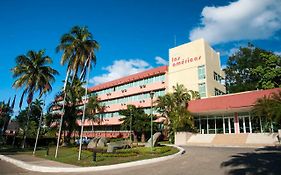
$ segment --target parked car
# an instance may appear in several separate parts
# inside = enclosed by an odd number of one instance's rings
[[[82,137],[82,144],[88,144],[90,141],[90,139],[86,137]],[[80,143],[80,138],[79,138],[75,140],[76,145],[79,145]]]

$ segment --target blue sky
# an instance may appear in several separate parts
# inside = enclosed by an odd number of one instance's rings
[[[229,55],[248,42],[252,42],[257,46],[281,54],[281,17],[281,0],[238,0],[234,1],[216,0],[140,0],[105,0],[101,1],[93,0],[82,0],[78,1],[70,0],[63,0],[59,1],[53,0],[8,0],[0,1],[0,77],[1,81],[0,96],[0,101],[7,100],[17,94],[17,107],[21,91],[12,88],[13,79],[10,69],[15,66],[15,57],[21,54],[25,54],[28,50],[46,49],[46,54],[53,58],[53,67],[59,71],[60,75],[56,77],[56,81],[53,85],[53,92],[47,96],[47,104],[53,99],[54,95],[63,85],[62,81],[65,76],[65,66],[59,65],[61,54],[55,52],[55,48],[58,44],[61,36],[69,31],[71,27],[75,25],[88,26],[94,37],[100,44],[100,49],[97,53],[97,65],[91,73],[91,85],[117,78],[153,67],[162,66],[168,59],[168,49],[175,46],[175,37],[177,46],[203,36],[221,55],[221,61],[224,65]]]

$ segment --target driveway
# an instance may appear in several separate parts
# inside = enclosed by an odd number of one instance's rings
[[[231,175],[238,174],[276,174],[280,174],[281,170],[281,149],[270,147],[260,149],[252,148],[229,148],[207,147],[184,147],[186,153],[180,157],[170,160],[149,165],[139,166],[123,169],[97,172],[79,173],[64,173],[67,174],[87,174],[110,175],[189,175],[212,175],[227,174]],[[54,173],[41,173],[31,172],[17,168],[10,164],[0,161],[0,174],[29,174],[27,175],[36,174],[56,174]]]

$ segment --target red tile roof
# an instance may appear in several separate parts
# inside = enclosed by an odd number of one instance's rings
[[[219,96],[202,99],[197,100],[193,100],[189,102],[188,109],[191,113],[204,113],[218,111],[237,110],[243,108],[249,108],[253,106],[258,98],[260,98],[264,96],[268,96],[273,93],[276,92],[281,91],[281,88],[274,88],[276,89],[263,90],[249,91],[240,93],[230,94]]]
[[[90,91],[96,91],[112,87],[114,86],[123,84],[135,81],[141,79],[150,77],[161,74],[165,73],[168,69],[168,66],[167,66],[156,67],[158,68],[149,69],[149,70],[138,73],[125,77],[115,80],[101,84],[98,85],[93,87],[89,88]]]

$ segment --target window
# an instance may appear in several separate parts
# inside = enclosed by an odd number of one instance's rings
[[[215,96],[221,95],[225,94],[223,92],[216,88],[215,89]]]
[[[200,97],[206,97],[206,92],[205,83],[200,83],[199,86],[199,91]]]
[[[205,79],[205,65],[201,65],[203,66],[199,66],[198,69],[198,79],[200,80]]]
[[[223,79],[220,75],[215,72],[214,73],[214,80],[220,83],[221,83],[222,79]]]

